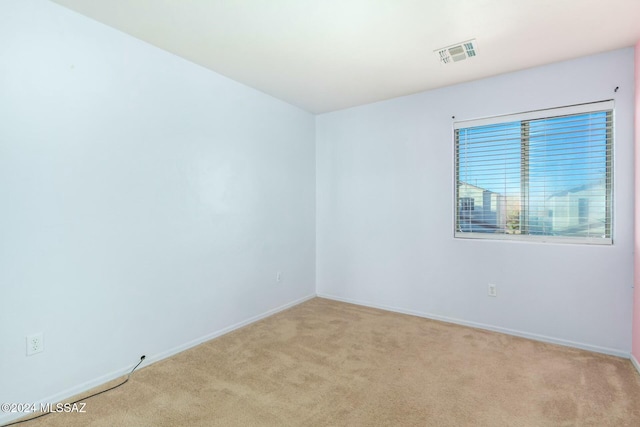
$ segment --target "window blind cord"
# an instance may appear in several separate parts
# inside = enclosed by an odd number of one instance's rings
[[[133,368],[129,373],[124,381],[116,385],[105,390],[100,391],[67,404],[68,405],[73,405],[99,395],[115,389],[127,383],[134,372],[144,360],[147,356],[142,355],[139,361]],[[2,425],[1,427],[7,427],[28,422],[45,416],[50,414],[54,412],[46,412],[34,417],[17,421],[7,424]]]

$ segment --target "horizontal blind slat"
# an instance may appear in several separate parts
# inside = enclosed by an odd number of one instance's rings
[[[612,155],[613,114],[611,110],[586,111],[588,106],[578,106],[579,114],[560,114],[553,116],[534,117],[535,113],[526,113],[527,121],[499,121],[469,128],[455,124],[456,180],[456,233],[501,233],[518,235],[541,234],[552,236],[583,236],[586,240],[596,237],[610,241],[611,221]],[[594,108],[606,105],[612,107],[611,103],[598,103]],[[577,110],[572,106],[567,110]],[[559,113],[565,110],[555,109]]]

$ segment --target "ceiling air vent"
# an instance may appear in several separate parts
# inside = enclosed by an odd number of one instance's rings
[[[444,64],[448,64],[452,62],[458,62],[477,55],[477,43],[475,39],[470,40],[450,46],[438,49],[434,51],[439,60]]]

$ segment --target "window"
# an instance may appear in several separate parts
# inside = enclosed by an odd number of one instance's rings
[[[596,103],[455,123],[455,172],[456,176],[455,197],[456,203],[455,236],[474,238],[528,239],[549,241],[612,244],[612,188],[613,100]]]

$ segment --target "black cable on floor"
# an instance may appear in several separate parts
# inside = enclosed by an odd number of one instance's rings
[[[99,395],[107,392],[117,388],[123,385],[128,382],[131,376],[138,367],[144,360],[147,356],[143,355],[140,360],[133,368],[129,373],[124,381],[114,386],[109,388],[80,399],[70,403],[65,403],[65,405],[73,405]],[[43,417],[52,413],[53,412],[45,412],[37,416],[22,420],[17,421],[1,426],[0,427],[7,427],[27,422]]]

